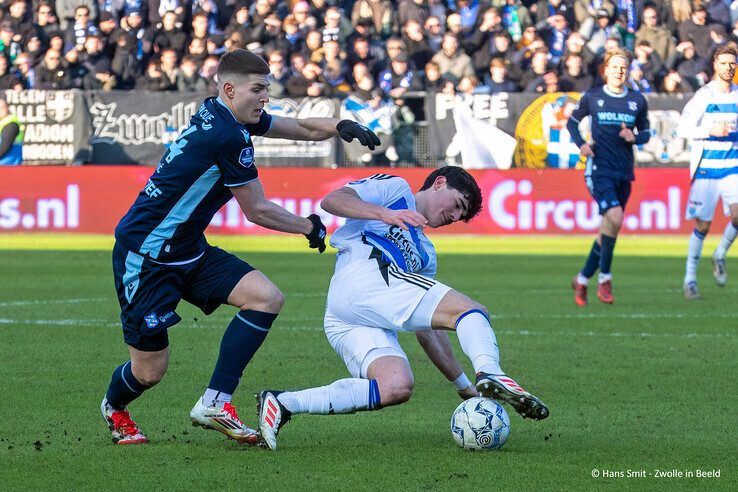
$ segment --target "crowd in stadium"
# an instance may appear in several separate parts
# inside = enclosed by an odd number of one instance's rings
[[[581,91],[597,83],[599,61],[608,48],[622,45],[634,52],[627,85],[643,92],[692,92],[706,82],[710,52],[718,44],[738,40],[738,0],[538,0],[381,0],[50,0],[0,0],[0,89],[56,89],[182,91],[216,91],[214,76],[220,54],[237,47],[261,53],[271,66],[273,81],[270,90],[272,97],[343,96],[352,92],[366,99],[380,96],[398,98],[406,91],[527,92]]]

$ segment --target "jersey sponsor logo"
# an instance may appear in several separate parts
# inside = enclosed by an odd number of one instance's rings
[[[150,314],[145,316],[144,319],[148,328],[152,329],[156,327],[159,323],[159,321],[158,317],[156,313],[152,313]]]
[[[175,314],[174,311],[170,311],[162,316],[159,316],[159,321],[163,323],[167,321],[169,319]]]
[[[245,167],[249,167],[253,165],[254,159],[254,151],[253,147],[245,147],[241,152],[239,156],[239,163]]]

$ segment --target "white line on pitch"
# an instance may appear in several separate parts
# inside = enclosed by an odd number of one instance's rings
[[[75,299],[58,299],[42,300],[16,301],[0,302],[0,307],[22,306],[33,305],[60,304],[76,304],[88,302],[97,302],[110,299],[111,298],[79,298]]]

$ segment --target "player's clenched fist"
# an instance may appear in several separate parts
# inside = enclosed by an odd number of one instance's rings
[[[382,218],[382,222],[392,225],[392,224],[397,225],[403,229],[408,231],[408,226],[415,227],[425,227],[428,222],[426,218],[417,211],[404,209],[402,210],[395,210],[387,209],[384,216]]]
[[[356,137],[360,144],[373,150],[382,143],[376,134],[365,126],[359,124],[350,120],[342,120],[337,124],[336,128],[341,138],[347,142],[352,142]]]
[[[323,253],[326,248],[325,240],[326,234],[326,228],[317,214],[312,214],[307,217],[313,225],[311,232],[305,235],[309,242],[309,247],[313,249],[318,249],[319,253]]]

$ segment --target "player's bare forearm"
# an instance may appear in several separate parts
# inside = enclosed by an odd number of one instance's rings
[[[446,332],[437,330],[425,330],[415,332],[417,338],[421,346],[429,358],[438,369],[449,381],[453,381],[461,375],[463,371],[458,361],[455,357],[447,334]]]
[[[284,232],[299,234],[309,234],[313,227],[312,222],[306,218],[295,215],[268,200],[265,195],[261,183],[256,179],[242,186],[232,188],[230,189],[248,220],[256,224],[269,229]]]
[[[428,220],[416,211],[410,210],[393,210],[365,201],[351,188],[343,187],[330,193],[321,201],[321,207],[327,212],[340,217],[364,220],[378,220],[388,224],[393,224],[407,230],[409,225],[413,227],[424,227]]]
[[[335,118],[307,118],[301,119],[286,117],[275,117],[271,128],[266,136],[272,138],[285,138],[294,140],[317,141],[327,140],[338,135],[338,131],[336,127],[340,120]]]

